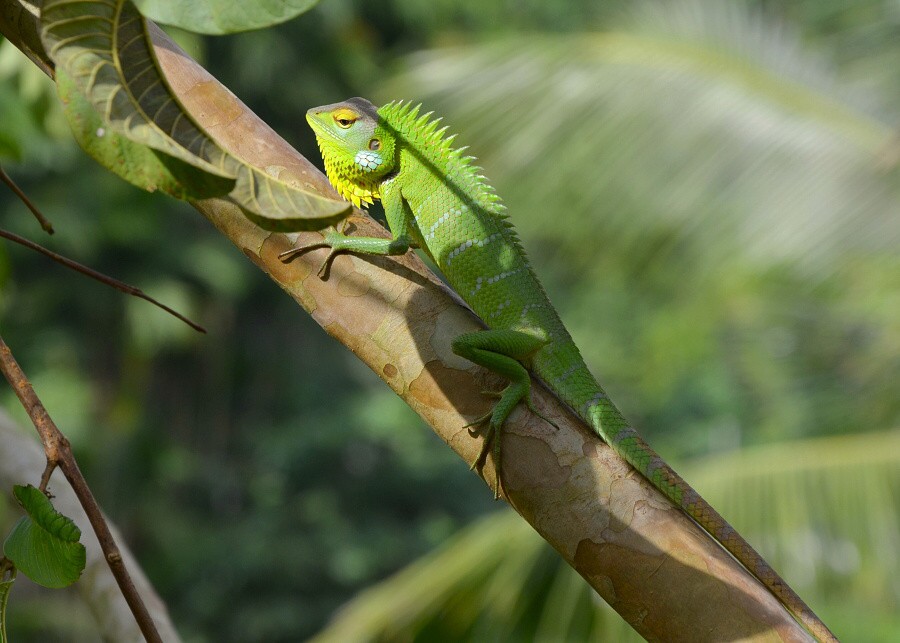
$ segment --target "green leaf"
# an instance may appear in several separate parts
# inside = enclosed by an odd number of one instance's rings
[[[768,559],[789,578],[804,579],[796,588],[821,606],[820,613],[828,622],[837,608],[865,602],[871,610],[866,617],[895,623],[895,565],[884,563],[895,559],[900,526],[900,431],[889,431],[775,444],[717,455],[685,468],[686,478],[744,534],[759,545]],[[357,595],[311,640],[315,643],[391,640],[427,641],[429,632],[440,631],[452,640],[474,640],[489,627],[494,641],[530,640],[639,641],[639,637],[613,611],[597,601],[590,587],[540,539],[518,515],[508,510],[479,519],[432,552]]]
[[[248,2],[240,0],[194,0],[187,2],[180,0],[136,0],[137,5],[143,15],[157,22],[176,26],[189,31],[213,35],[218,35],[268,27],[287,21],[308,10],[317,4],[318,0],[269,0],[265,2]]]
[[[145,29],[144,21],[131,3],[108,0],[94,2],[50,1],[44,4],[42,12],[42,38],[46,51],[58,66],[63,68],[113,129],[134,141],[173,156],[211,173],[232,178],[233,173],[208,160],[211,152],[205,148],[216,148],[215,143],[198,128],[177,102],[160,75]]]
[[[4,544],[4,554],[25,574],[33,581],[46,587],[59,588],[72,584],[79,578],[85,567],[86,557],[85,547],[78,541],[81,535],[80,529],[67,517],[56,511],[44,493],[31,485],[25,486],[15,485],[14,494],[28,514],[18,522]]]
[[[688,242],[707,249],[704,269],[709,273],[748,260],[761,265],[800,259],[809,270],[827,268],[835,257],[877,251],[896,252],[900,223],[897,213],[897,173],[882,162],[897,117],[896,110],[878,108],[892,102],[871,93],[869,81],[846,82],[784,25],[763,20],[742,3],[706,2],[634,3],[634,13],[619,30],[510,39],[427,51],[410,59],[409,71],[393,83],[384,83],[385,99],[412,94],[453,123],[463,142],[476,143],[479,160],[504,197],[523,237],[550,233],[590,249],[583,241],[585,225],[602,226],[607,255],[614,246],[640,266],[668,266],[666,253],[682,253]],[[677,239],[661,250],[647,242],[647,230],[669,230],[678,225]],[[545,203],[553,203],[554,226],[546,226]],[[496,115],[502,105],[508,126],[498,126]]]
[[[14,488],[14,495],[38,527],[46,531],[52,536],[66,542],[78,542],[81,535],[80,529],[75,525],[73,521],[55,510],[46,495],[38,489],[30,485],[24,486],[17,484]]]
[[[138,187],[151,192],[159,190],[179,199],[200,199],[227,194],[234,187],[234,180],[205,172],[175,157],[134,142],[110,129],[87,99],[75,86],[64,68],[58,67],[56,75],[58,91],[64,106],[64,112],[76,140],[85,152],[106,168]]]
[[[48,0],[42,10],[42,38],[47,52],[115,132],[140,145],[144,145],[218,177],[235,179],[235,186],[228,197],[246,213],[262,221],[275,220],[269,227],[285,231],[319,229],[337,222],[350,212],[350,204],[344,201],[323,197],[266,171],[243,162],[220,147],[193,119],[176,98],[159,67],[145,21],[131,2],[126,0],[97,0],[90,2],[71,0]]]

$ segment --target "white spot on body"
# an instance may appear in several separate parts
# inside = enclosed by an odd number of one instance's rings
[[[487,283],[489,285],[496,283],[503,279],[507,278],[521,271],[521,268],[516,269],[502,272],[497,275],[488,278]]]
[[[470,239],[464,242],[455,248],[448,254],[447,259],[448,264],[456,257],[469,248],[475,246],[482,247],[501,237],[501,233],[495,233],[482,240],[476,240]]]
[[[425,236],[426,240],[433,239],[439,227],[449,220],[451,216],[461,216],[464,212],[468,211],[468,206],[463,205],[458,208],[452,209],[442,214],[434,224],[430,227],[428,232]]]
[[[530,311],[535,309],[542,308],[545,304],[537,303],[531,303],[524,306],[521,313],[521,318],[525,318]]]
[[[583,408],[585,412],[589,411],[593,407],[602,400],[608,397],[604,392],[598,392],[589,400],[585,404]]]
[[[575,363],[565,370],[556,380],[561,383],[564,382],[574,374],[581,367],[581,363]]]
[[[105,129],[101,127],[96,130],[96,135],[98,138],[102,138],[105,134]]]
[[[494,312],[490,314],[489,318],[494,318],[500,315],[504,309],[513,303],[508,299],[500,304]]]

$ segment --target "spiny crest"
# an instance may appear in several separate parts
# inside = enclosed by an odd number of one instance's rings
[[[473,164],[475,157],[464,154],[468,146],[456,148],[452,147],[456,134],[447,135],[448,126],[440,127],[441,118],[431,118],[433,112],[428,112],[420,115],[421,104],[413,105],[412,101],[393,101],[378,109],[379,116],[399,134],[399,143],[409,145],[440,170],[442,181],[451,178],[459,183],[459,187],[469,195],[486,210],[501,216],[505,209],[493,188],[480,172],[482,168]]]
[[[514,227],[507,217],[505,207],[494,189],[480,172],[482,168],[472,163],[476,157],[464,154],[469,146],[451,147],[456,135],[446,135],[447,127],[438,128],[441,118],[430,119],[432,111],[420,116],[421,104],[414,105],[411,101],[393,101],[378,109],[379,117],[397,133],[399,145],[410,145],[436,167],[442,174],[438,179],[442,181],[452,179],[476,203],[486,211],[498,217],[504,227],[506,237],[521,254],[530,272],[531,268]]]

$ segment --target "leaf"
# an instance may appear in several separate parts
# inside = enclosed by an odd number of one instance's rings
[[[76,140],[85,152],[106,168],[138,187],[151,192],[158,190],[179,199],[199,199],[226,194],[234,187],[234,180],[205,172],[179,159],[134,142],[110,129],[86,98],[74,85],[64,68],[59,67],[56,74],[57,86],[67,120]]]
[[[807,583],[797,588],[803,595],[822,593],[820,615],[826,618],[840,606],[868,603],[867,617],[895,623],[896,608],[894,595],[897,543],[900,538],[900,431],[890,431],[783,443],[720,454],[685,468],[686,476],[706,498],[723,511],[737,529],[760,543],[776,568],[785,568],[787,578],[800,577],[803,566],[815,561],[818,573],[807,575]],[[490,628],[492,641],[532,640],[637,641],[641,639],[613,611],[597,601],[590,587],[545,545],[518,515],[506,510],[483,517],[428,554],[355,596],[311,641],[315,643],[391,640],[426,641],[430,632],[441,631],[454,640],[479,640],[477,634]],[[507,573],[508,567],[522,571],[517,578]],[[798,516],[793,507],[807,507],[806,513]]]
[[[137,5],[143,15],[157,22],[176,26],[189,31],[213,35],[218,35],[268,27],[287,21],[308,10],[317,4],[318,0],[269,0],[265,2],[250,2],[238,0],[192,0],[188,3],[181,0],[136,0]]]
[[[389,86],[385,98],[412,94],[456,123],[464,140],[477,144],[477,153],[501,192],[523,237],[549,233],[584,246],[584,226],[602,228],[606,254],[617,251],[641,265],[669,267],[666,259],[691,243],[704,248],[707,273],[747,259],[760,266],[799,258],[807,269],[823,269],[834,257],[879,251],[895,252],[900,235],[896,170],[886,173],[879,159],[893,133],[889,124],[897,122],[897,111],[878,107],[892,102],[872,92],[869,81],[845,82],[783,23],[763,20],[742,3],[702,2],[634,3],[635,14],[616,31],[520,38],[430,51],[412,57],[407,74]],[[677,230],[677,239],[661,249],[646,243],[647,230]],[[555,226],[546,226],[546,204],[552,204]]]
[[[134,141],[179,158],[211,173],[232,178],[234,173],[207,159],[217,147],[182,110],[159,74],[141,17],[130,2],[103,0],[92,2],[77,2],[64,0],[45,2],[42,12],[42,39],[49,56],[66,71],[79,88],[114,129]]]
[[[321,196],[244,162],[222,149],[193,119],[177,99],[160,71],[144,20],[129,0],[98,0],[87,2],[72,0],[52,0],[45,3],[42,13],[42,37],[47,52],[115,132],[140,145],[144,145],[218,177],[235,179],[235,185],[229,196],[244,212],[271,228],[285,231],[319,229],[335,223],[350,212],[350,203]]]
[[[25,486],[15,485],[14,494],[28,514],[18,522],[4,543],[4,554],[25,574],[36,583],[51,588],[67,587],[78,579],[85,568],[86,556],[85,548],[79,541],[82,532],[69,518],[56,511],[44,493],[31,485]]]

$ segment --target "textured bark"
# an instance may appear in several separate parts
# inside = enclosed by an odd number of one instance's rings
[[[520,407],[510,416],[503,439],[506,500],[646,639],[671,641],[708,641],[741,640],[804,641],[813,640],[769,592],[689,519],[604,444],[556,398],[538,384],[533,393],[537,408],[560,425],[558,430]],[[501,389],[503,381],[453,354],[449,344],[454,336],[482,325],[412,253],[400,258],[337,257],[325,281],[315,275],[326,251],[309,252],[286,266],[276,256],[294,245],[318,239],[319,233],[289,235],[268,233],[251,223],[234,205],[214,198],[193,205],[283,289],[331,335],[343,343],[405,400],[468,465],[476,459],[482,441],[462,426],[491,407],[493,400],[482,395],[483,389]],[[323,194],[335,195],[324,176],[196,63],[157,30],[155,40],[158,58],[175,92],[201,125],[230,152],[257,166],[292,179]],[[358,234],[387,236],[383,228],[358,211],[352,220]],[[482,474],[489,486],[495,486],[494,465],[489,460]],[[310,377],[310,368],[299,368],[298,377]],[[298,123],[302,123],[303,106],[298,106]]]

